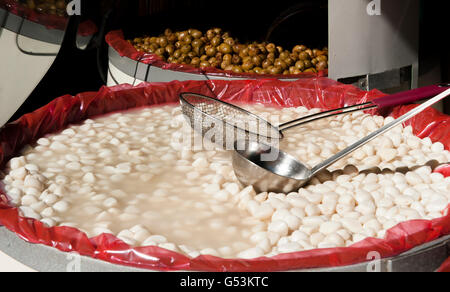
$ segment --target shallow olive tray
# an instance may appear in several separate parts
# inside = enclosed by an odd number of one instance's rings
[[[33,269],[42,272],[62,272],[71,271],[74,266],[74,260],[80,272],[149,272],[150,270],[139,269],[113,264],[83,256],[79,257],[79,261],[70,254],[42,245],[31,244],[24,241],[4,227],[0,227],[0,250],[16,260]],[[450,235],[413,249],[397,257],[386,259],[382,259],[378,265],[364,263],[350,266],[331,268],[299,270],[305,272],[367,272],[373,266],[379,266],[381,272],[432,272],[437,270],[450,255]]]

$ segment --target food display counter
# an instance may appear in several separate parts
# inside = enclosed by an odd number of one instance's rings
[[[75,1],[81,15],[68,15],[67,0],[0,0],[0,64],[0,132],[0,271],[109,272],[195,271],[206,272],[430,272],[447,270],[450,253],[450,116],[431,107],[328,167],[292,192],[271,188],[245,182],[236,159],[239,136],[229,145],[222,145],[216,130],[240,127],[247,117],[260,117],[283,135],[268,140],[310,169],[417,107],[417,94],[429,91],[427,98],[446,93],[445,77],[428,80],[420,76],[420,22],[422,7],[420,0],[382,1],[279,1],[268,8],[242,3],[231,21],[230,12],[205,1],[141,0],[137,2],[101,0],[97,13],[85,11],[95,5]],[[66,78],[76,69],[62,65],[65,58],[79,64],[79,79],[97,72],[102,88],[87,87],[84,82]],[[289,177],[276,160],[261,164],[249,162],[258,171],[270,164],[271,177],[281,181]],[[34,98],[46,95],[46,87],[61,93],[48,104],[32,107]],[[25,101],[33,109],[16,120],[9,120]],[[253,139],[251,125],[243,126],[247,141]],[[187,95],[207,97],[202,102],[184,99]],[[69,93],[63,84],[79,84]],[[393,94],[404,90],[402,103]],[[442,84],[408,91],[429,84]],[[329,112],[329,118],[317,118]]]

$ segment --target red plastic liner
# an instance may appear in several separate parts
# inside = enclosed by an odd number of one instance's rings
[[[25,8],[15,1],[13,0],[0,0],[0,7],[5,9],[9,12],[24,18],[30,21],[43,25],[49,29],[64,30],[65,32],[68,21],[68,17],[58,16],[59,15],[42,14],[28,8]],[[88,20],[81,23],[79,25],[77,34],[83,37],[92,36],[99,31],[94,22]]]
[[[328,75],[328,70],[321,71],[317,73],[304,73],[293,75],[274,75],[250,73],[235,73],[231,71],[225,71],[214,67],[204,68],[197,68],[190,65],[167,63],[157,55],[138,51],[134,46],[127,41],[124,37],[123,31],[119,30],[115,30],[108,33],[105,38],[107,43],[123,57],[127,57],[133,60],[137,61],[167,70],[177,71],[195,74],[205,74],[213,76],[232,78],[264,79],[270,78],[285,79],[313,78],[316,77],[324,77]]]
[[[284,107],[305,106],[309,108],[316,107],[328,109],[365,102],[384,95],[378,91],[365,92],[348,85],[344,85],[326,78],[315,78],[289,82],[276,80],[212,81],[194,81],[163,83],[145,83],[135,87],[124,85],[109,88],[104,86],[100,91],[82,93],[76,96],[66,95],[55,100],[46,106],[7,125],[0,132],[0,169],[25,146],[48,134],[61,131],[70,124],[79,123],[85,119],[112,112],[153,105],[177,103],[180,92],[191,92],[218,97],[229,102],[259,103]],[[65,227],[46,228],[41,222],[20,217],[16,208],[9,206],[5,193],[0,190],[0,223],[28,242],[48,245],[67,252],[75,252],[112,263],[154,270],[235,271],[277,271],[344,266],[367,261],[368,252],[378,252],[383,258],[396,256],[413,248],[450,234],[450,220],[449,209],[445,210],[442,218],[431,220],[418,220],[401,223],[387,232],[385,239],[367,239],[348,248],[319,249],[250,260],[226,260],[210,256],[202,256],[192,259],[180,254],[155,247],[146,247],[132,248],[112,235],[104,235],[94,238],[89,238],[83,233],[76,229]],[[411,120],[408,124],[412,125],[415,134],[421,137],[430,137],[434,142],[439,141],[445,145],[446,149],[450,149],[450,117],[442,114],[430,108]],[[397,117],[412,108],[414,105],[396,107],[385,115]],[[446,165],[437,170],[446,176],[450,175],[450,166]]]
[[[450,273],[450,258],[448,258],[438,270],[438,272],[441,272]]]

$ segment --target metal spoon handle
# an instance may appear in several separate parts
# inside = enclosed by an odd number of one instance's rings
[[[311,115],[294,120],[280,125],[278,128],[281,132],[312,122],[325,118],[347,114],[359,111],[368,110],[376,108],[383,108],[406,104],[435,96],[450,88],[450,84],[442,84],[440,85],[434,85],[420,88],[385,96],[375,99],[370,102],[362,104],[349,106],[335,109]]]
[[[447,97],[450,93],[450,89],[445,91],[419,106],[415,108],[399,118],[383,127],[352,145],[335,155],[321,163],[312,169],[312,175],[314,175],[330,166],[338,161],[344,157],[352,153],[356,150],[362,147],[384,133],[412,118],[431,106]]]

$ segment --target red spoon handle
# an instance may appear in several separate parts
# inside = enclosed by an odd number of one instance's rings
[[[434,85],[420,88],[408,91],[397,93],[373,100],[372,102],[376,104],[380,108],[390,107],[395,106],[407,104],[433,97],[441,93],[450,88],[450,84],[446,84],[445,86],[438,85]]]

